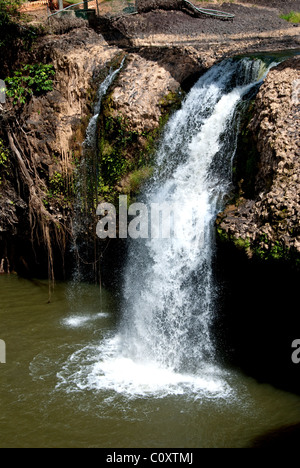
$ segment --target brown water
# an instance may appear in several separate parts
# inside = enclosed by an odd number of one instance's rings
[[[1,276],[0,281],[0,337],[7,344],[7,364],[0,364],[0,387],[1,403],[0,426],[0,447],[59,447],[152,448],[245,447],[256,437],[278,427],[300,422],[300,398],[296,396],[259,383],[234,371],[221,369],[215,381],[194,379],[193,384],[186,378],[184,383],[174,381],[174,377],[160,369],[158,375],[156,369],[144,376],[141,368],[132,364],[132,372],[122,376],[124,368],[121,360],[115,373],[104,365],[107,359],[110,364],[107,347],[113,338],[118,320],[117,306],[113,297],[105,291],[100,299],[99,289],[93,286],[85,285],[58,284],[51,304],[47,304],[47,284],[43,282],[32,282],[13,276]],[[97,370],[98,361],[103,360],[105,372]]]

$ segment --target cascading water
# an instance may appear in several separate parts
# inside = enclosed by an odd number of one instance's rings
[[[97,146],[97,125],[101,109],[102,101],[108,90],[124,65],[125,59],[124,57],[119,68],[114,70],[111,68],[107,76],[99,87],[97,95],[97,101],[94,108],[94,114],[90,120],[89,124],[86,131],[86,137],[83,143],[83,157],[78,172],[77,195],[77,202],[75,208],[75,212],[72,236],[73,234],[74,253],[77,260],[77,267],[73,277],[77,282],[81,280],[91,278],[97,276],[95,269],[99,255],[94,255],[94,262],[91,262],[91,232],[95,231],[91,221],[95,222],[94,218],[95,208],[98,202],[98,190],[99,176]],[[97,250],[96,246],[92,246],[95,254]]]
[[[68,372],[68,362],[59,377],[80,388],[110,389],[130,395],[181,393],[188,389],[214,396],[225,396],[232,391],[217,364],[211,330],[217,293],[213,278],[214,224],[217,214],[223,207],[225,197],[230,192],[232,161],[235,155],[240,111],[246,107],[247,97],[257,89],[267,71],[263,61],[243,58],[228,60],[214,67],[202,77],[190,92],[180,110],[175,114],[167,126],[157,154],[157,169],[141,200],[149,206],[153,203],[176,203],[181,208],[175,212],[183,235],[166,239],[131,240],[125,273],[123,317],[116,336],[109,337],[96,347],[92,345],[76,353],[71,358],[73,372]],[[74,373],[74,363],[81,367]]]
[[[96,150],[97,125],[98,120],[101,109],[102,101],[108,90],[121,70],[123,67],[125,61],[124,57],[119,68],[114,70],[110,69],[109,73],[102,83],[100,85],[98,91],[97,102],[94,109],[94,114],[89,123],[86,133],[86,138],[83,145],[85,150]]]
[[[177,203],[181,209],[176,210],[177,222],[181,227],[180,239],[150,239],[145,244],[132,241],[125,278],[125,315],[120,334],[123,354],[137,362],[152,361],[177,372],[201,372],[205,363],[214,361],[214,348],[210,335],[210,327],[213,315],[216,292],[213,279],[212,264],[214,249],[214,223],[217,214],[222,208],[224,198],[230,190],[232,161],[236,151],[238,108],[243,98],[254,86],[262,69],[262,62],[244,59],[240,61],[230,60],[212,68],[191,91],[182,108],[169,123],[158,151],[156,174],[145,195],[145,204],[167,202],[171,205]]]

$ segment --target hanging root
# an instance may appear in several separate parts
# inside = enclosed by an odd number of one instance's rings
[[[50,303],[55,281],[54,272],[54,263],[52,243],[52,238],[51,234],[53,233],[56,241],[63,255],[65,249],[66,241],[65,228],[57,219],[46,210],[43,201],[45,194],[43,187],[46,189],[45,183],[40,178],[37,172],[33,158],[26,158],[22,149],[10,127],[7,133],[10,147],[12,152],[15,156],[19,170],[20,177],[23,184],[28,189],[29,195],[28,205],[29,207],[29,220],[31,229],[32,245],[36,241],[41,245],[41,241],[46,247],[48,255],[49,300]]]

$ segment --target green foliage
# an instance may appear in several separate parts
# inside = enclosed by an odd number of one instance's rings
[[[4,26],[10,22],[18,16],[18,10],[19,8],[23,2],[23,0],[0,0],[0,27]]]
[[[153,167],[144,167],[139,169],[138,169],[129,174],[128,178],[128,182],[124,188],[124,193],[129,195],[133,194],[134,195],[138,194],[143,184],[150,178],[153,173]]]
[[[65,189],[65,181],[64,177],[60,172],[56,171],[53,175],[49,182],[51,194],[55,196],[61,195],[64,193]]]
[[[300,23],[300,12],[293,11],[289,12],[291,13],[285,14],[280,15],[280,18],[284,19],[289,22],[294,23]]]
[[[99,151],[100,155],[100,170],[103,186],[107,185],[111,186],[115,185],[130,167],[130,163],[126,156],[127,156],[128,148],[137,141],[138,133],[129,130],[128,125],[124,118],[121,115],[115,118],[108,116],[103,123],[105,125],[100,127]]]
[[[226,231],[219,227],[217,227],[217,234],[220,241],[225,243],[229,242],[230,239],[228,233]]]
[[[258,245],[253,249],[255,255],[262,260],[285,260],[289,259],[289,253],[282,243],[278,241],[273,241],[275,242],[270,241],[267,235],[263,233],[260,237]]]
[[[6,78],[5,81],[7,85],[7,96],[14,99],[13,100],[14,105],[18,104],[25,104],[30,96],[34,95],[39,96],[53,90],[53,79],[55,72],[52,65],[37,64],[33,65],[26,65],[21,69],[14,72],[14,76]]]
[[[5,146],[4,142],[0,139],[0,186],[2,183],[2,175],[5,174],[7,175],[9,166],[9,163],[10,159],[9,158],[10,154],[9,149]]]
[[[93,173],[97,173],[97,180],[93,184],[90,179],[88,184],[93,185],[92,196],[97,192],[99,198],[103,198],[107,201],[113,202],[115,196],[120,192],[125,193],[134,197],[139,192],[142,185],[151,175],[153,171],[153,158],[155,154],[156,145],[164,127],[169,118],[172,111],[179,108],[181,103],[182,97],[181,93],[173,93],[169,92],[159,103],[162,114],[159,121],[159,126],[154,129],[142,131],[133,130],[125,116],[120,115],[116,115],[116,110],[113,102],[111,93],[106,96],[102,103],[102,111],[100,115],[98,126],[98,157],[94,164],[95,169]]]
[[[176,92],[170,92],[160,100],[159,104],[162,110],[163,114],[167,114],[172,110],[176,110],[180,108],[183,96],[180,93]]]
[[[250,243],[249,239],[238,238],[234,238],[233,240],[236,247],[240,250],[244,250],[246,251],[250,249]]]
[[[49,180],[48,189],[46,196],[43,200],[44,206],[48,209],[54,206],[59,209],[67,209],[71,207],[74,199],[74,181],[73,177],[69,177],[65,175],[58,171],[55,171],[52,176]]]
[[[237,238],[230,234],[229,234],[218,225],[217,226],[217,232],[218,238],[221,242],[226,244],[231,243],[239,250],[244,251],[248,258],[252,258],[264,262],[288,262],[292,267],[300,268],[300,257],[298,252],[294,249],[286,247],[282,241],[278,240],[271,240],[266,233],[260,235],[256,240],[252,242],[248,239]]]

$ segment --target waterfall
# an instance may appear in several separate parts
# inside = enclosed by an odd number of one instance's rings
[[[84,142],[83,146],[85,150],[91,150],[96,151],[97,124],[101,108],[102,101],[108,90],[123,67],[125,61],[124,57],[119,68],[115,70],[111,68],[108,75],[100,85],[98,91],[97,97],[97,101],[94,108],[94,114],[89,123],[86,133],[86,138]]]
[[[213,278],[212,263],[214,252],[214,224],[217,214],[223,207],[224,198],[230,190],[232,161],[236,152],[238,109],[242,100],[253,87],[261,72],[263,64],[258,60],[244,59],[240,61],[229,60],[212,68],[193,88],[180,110],[175,115],[168,125],[158,151],[156,173],[144,196],[145,202],[148,206],[155,202],[178,203],[180,208],[176,213],[183,235],[178,239],[152,239],[142,242],[131,241],[128,263],[125,272],[125,286],[124,319],[119,333],[123,355],[137,362],[154,362],[161,366],[177,372],[200,373],[207,362],[214,362],[215,352],[210,333],[210,327],[214,314],[216,291]]]
[[[161,395],[182,393],[188,389],[201,393],[226,396],[231,391],[218,364],[211,329],[217,297],[217,288],[214,282],[213,261],[215,247],[214,224],[218,212],[224,208],[225,200],[231,190],[232,162],[236,152],[239,120],[250,98],[254,96],[268,71],[263,61],[244,58],[227,60],[215,66],[200,79],[187,96],[180,110],[175,113],[167,125],[158,149],[154,176],[145,189],[141,199],[148,207],[153,203],[166,203],[179,205],[176,215],[183,235],[166,239],[139,239],[130,241],[128,257],[124,273],[123,297],[123,317],[115,335],[106,339],[99,346],[86,348],[82,354],[77,354],[76,359],[81,358],[81,371],[72,375],[73,381],[81,388],[111,389],[131,395],[157,394]],[[88,364],[83,372],[84,361]]]
[[[108,74],[98,89],[96,102],[92,116],[87,127],[85,139],[83,143],[83,156],[77,174],[77,188],[76,186],[77,197],[74,216],[72,233],[73,237],[73,254],[77,260],[77,265],[73,278],[77,281],[85,280],[97,278],[97,258],[99,258],[96,238],[93,246],[91,240],[95,231],[93,224],[96,222],[94,214],[98,201],[98,193],[99,175],[98,164],[97,141],[97,125],[101,109],[102,101],[112,84],[124,65],[125,57],[124,57],[118,69],[111,68]]]

